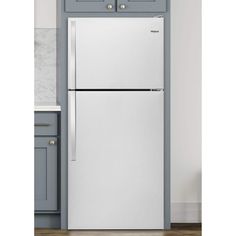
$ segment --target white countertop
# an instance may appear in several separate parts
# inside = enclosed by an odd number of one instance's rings
[[[61,111],[61,106],[59,104],[53,103],[37,103],[36,105],[35,103],[34,110],[35,111]]]

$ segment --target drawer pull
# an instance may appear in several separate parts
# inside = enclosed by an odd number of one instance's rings
[[[56,141],[54,140],[49,140],[49,145],[55,145],[56,143]]]
[[[46,127],[51,125],[47,123],[46,123],[36,123],[35,126],[40,127]]]
[[[107,9],[109,10],[113,9],[113,5],[111,4],[107,4]]]
[[[120,4],[119,8],[123,10],[124,9],[126,8],[126,5],[124,4]]]

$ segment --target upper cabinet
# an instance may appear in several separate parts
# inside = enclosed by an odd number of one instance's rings
[[[114,12],[115,10],[116,4],[115,0],[86,0],[88,1],[82,0],[65,0],[65,11],[70,12]]]
[[[120,12],[165,12],[166,10],[166,0],[117,0],[117,11]]]
[[[81,13],[98,12],[103,13],[116,12],[123,13],[121,12],[132,13],[145,12],[149,13],[154,12],[165,12],[166,10],[166,0],[65,0],[65,11],[68,12],[77,12]]]

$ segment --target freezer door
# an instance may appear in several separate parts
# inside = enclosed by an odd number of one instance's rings
[[[163,88],[163,75],[164,57],[163,53],[164,43],[163,39],[164,35],[164,19],[155,17],[131,18],[103,18],[69,18],[69,26],[68,53],[69,51],[68,63],[69,73],[75,69],[74,77],[76,80],[72,86],[69,81],[69,88],[72,89],[74,85],[77,89],[131,89]],[[77,52],[74,54],[74,47]]]
[[[164,220],[163,173],[163,92],[147,92],[143,91],[123,92],[91,92],[76,92],[76,147],[75,158],[70,152],[68,163],[68,195],[68,229],[162,229]]]

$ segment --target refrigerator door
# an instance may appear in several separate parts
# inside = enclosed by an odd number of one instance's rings
[[[160,229],[164,228],[163,222],[164,220],[164,193],[163,172],[164,168],[163,151],[163,91],[147,92],[148,91],[119,92],[111,92],[107,91],[99,92],[92,91],[88,92],[76,92],[76,101],[72,106],[76,105],[76,112],[75,117],[69,117],[69,127],[72,120],[76,118],[76,135],[69,140],[75,139],[76,145],[76,151],[69,153],[68,168],[68,229]],[[73,92],[69,92],[69,96],[74,96]]]
[[[100,18],[69,18],[68,25],[68,47],[69,89],[136,89],[163,88],[164,44],[164,21],[163,17],[122,18]]]

